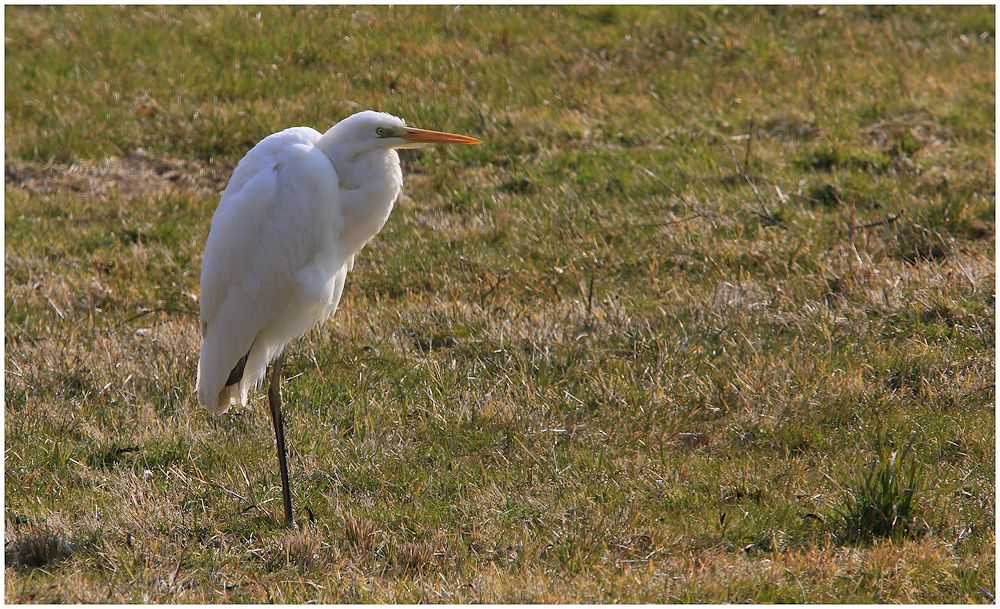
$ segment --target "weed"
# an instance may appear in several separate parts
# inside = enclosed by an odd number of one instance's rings
[[[413,573],[419,573],[428,569],[433,562],[435,555],[434,545],[427,541],[421,542],[405,542],[396,547],[392,554],[393,562],[397,568],[404,572]]]
[[[358,517],[348,514],[345,518],[344,531],[345,537],[349,544],[359,552],[363,554],[371,551],[375,541],[376,531],[373,523],[362,517]]]
[[[893,239],[890,250],[893,256],[909,263],[915,263],[940,260],[951,256],[954,252],[956,247],[955,240],[948,234],[912,221],[900,222],[893,232]]]
[[[807,198],[810,202],[827,207],[834,207],[838,205],[842,202],[842,192],[835,184],[824,183],[811,186],[808,192]]]
[[[888,454],[883,454],[860,475],[851,486],[841,506],[835,510],[842,527],[842,537],[849,543],[865,542],[880,538],[899,540],[914,535],[918,506],[917,501],[922,483],[920,462],[915,457],[912,438],[909,444]]]
[[[73,553],[73,545],[61,534],[45,526],[32,526],[11,536],[5,542],[5,561],[8,565],[35,568],[44,567],[69,556]]]

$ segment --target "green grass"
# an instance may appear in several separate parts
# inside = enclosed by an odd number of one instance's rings
[[[910,443],[898,450],[880,456],[870,469],[859,476],[843,506],[836,511],[843,522],[845,539],[851,542],[889,537],[900,539],[917,533],[914,525],[917,515],[919,502],[918,497],[922,485],[920,465],[913,457],[913,438]]]
[[[5,399],[6,593],[7,602],[987,602],[995,595],[995,164],[995,13],[993,8],[404,7],[54,8],[8,7],[6,11]],[[242,153],[267,134],[293,124],[324,128],[360,107],[385,109],[415,125],[476,135],[487,144],[406,153],[404,193],[386,227],[359,257],[336,318],[289,346],[286,418],[298,531],[282,530],[273,437],[261,392],[245,410],[213,420],[194,397],[200,257],[219,192]],[[902,505],[908,487],[887,459],[915,436],[906,464],[922,472],[904,535],[847,535],[844,506]],[[856,483],[874,466],[891,477],[867,494]]]

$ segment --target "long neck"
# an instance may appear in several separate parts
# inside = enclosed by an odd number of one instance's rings
[[[402,174],[398,154],[393,150],[379,147],[359,152],[348,151],[337,145],[329,131],[317,144],[330,159],[337,173],[340,186],[340,205],[344,219],[344,228],[341,235],[345,255],[354,255],[372,238],[378,233],[385,224],[402,187]]]

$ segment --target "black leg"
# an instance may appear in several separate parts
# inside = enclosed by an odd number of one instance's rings
[[[280,391],[281,372],[283,360],[283,353],[273,361],[273,368],[268,391],[268,395],[271,415],[275,433],[276,445],[279,462],[282,486],[283,502],[286,525],[290,527],[294,526],[287,464]]]

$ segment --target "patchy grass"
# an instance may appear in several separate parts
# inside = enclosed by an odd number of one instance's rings
[[[6,11],[5,398],[6,600],[10,602],[987,602],[995,595],[995,357],[994,8],[828,8],[8,7]],[[298,530],[279,527],[280,495],[270,424],[262,394],[244,411],[211,420],[194,399],[200,257],[218,195],[239,156],[267,133],[298,123],[324,129],[359,106],[389,110],[417,125],[475,134],[487,145],[407,154],[405,192],[387,226],[360,256],[336,318],[289,347],[286,420]],[[917,433],[909,460],[924,473],[910,535],[852,540],[835,511],[857,496],[856,476]]]

